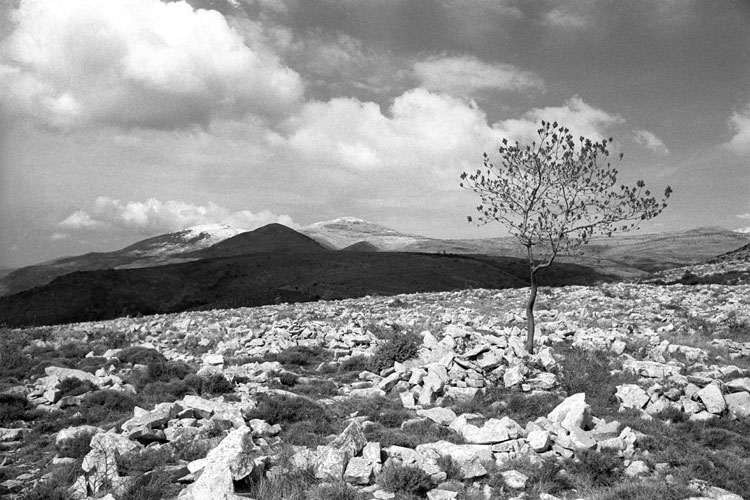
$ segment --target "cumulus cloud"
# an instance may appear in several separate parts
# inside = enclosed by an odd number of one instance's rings
[[[750,221],[750,211],[749,213],[739,214],[736,215],[736,217],[743,219],[749,219]]]
[[[446,92],[456,96],[468,97],[481,90],[540,90],[544,88],[544,82],[539,76],[531,72],[522,70],[510,64],[487,64],[472,56],[462,56],[458,57],[449,57],[433,58],[414,64],[414,71],[422,87],[432,91]]]
[[[254,213],[247,210],[233,212],[212,202],[205,206],[172,200],[163,202],[154,198],[141,202],[134,201],[124,202],[100,195],[96,200],[91,213],[79,210],[57,224],[60,229],[72,231],[81,230],[123,230],[148,235],[177,231],[189,227],[202,224],[223,223],[239,229],[251,230],[270,223],[279,223],[296,228],[294,221],[287,215],[277,215],[267,210]]]
[[[661,155],[667,155],[671,152],[660,139],[651,132],[644,130],[634,130],[633,132],[635,140],[637,143],[642,145]]]
[[[375,103],[340,97],[327,102],[308,103],[303,110],[290,124],[292,132],[282,141],[283,145],[302,157],[305,163],[319,166],[341,168],[354,172],[400,172],[400,177],[412,171],[428,178],[431,173],[454,169],[463,162],[480,160],[482,151],[499,143],[499,135],[487,123],[485,113],[474,105],[444,94],[435,94],[423,89],[413,89],[396,98],[386,113]]]
[[[23,0],[13,13],[14,29],[0,47],[0,97],[9,109],[35,118],[47,126],[65,129],[96,123],[121,126],[172,129],[207,123],[217,116],[240,116],[252,113],[267,116],[283,116],[301,100],[304,89],[299,75],[285,66],[271,50],[258,43],[248,47],[241,36],[228,25],[224,17],[216,11],[194,9],[184,1],[165,3],[158,0],[65,0]]]
[[[742,110],[736,112],[730,118],[729,123],[734,135],[731,140],[724,144],[725,148],[737,153],[750,153],[750,104]]]
[[[595,140],[599,140],[608,137],[607,131],[614,125],[624,123],[624,119],[618,115],[613,115],[586,103],[577,95],[565,102],[563,106],[556,107],[536,108],[529,111],[520,118],[504,120],[496,124],[497,128],[502,131],[504,137],[521,142],[530,142],[538,138],[537,132],[542,121],[555,122],[570,129],[575,139],[581,136]]]

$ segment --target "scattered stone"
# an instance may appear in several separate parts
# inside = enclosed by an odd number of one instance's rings
[[[427,418],[438,424],[447,426],[457,419],[456,415],[450,408],[436,407],[434,408],[417,410],[417,415]]]
[[[501,472],[504,482],[509,488],[516,489],[524,489],[529,478],[524,474],[515,470]]]
[[[589,405],[585,403],[585,393],[578,393],[567,398],[548,414],[547,418],[551,421],[558,423],[566,430],[571,431],[574,429],[581,429],[586,430],[592,428],[592,419]]]
[[[635,384],[625,384],[617,386],[617,391],[615,395],[624,408],[637,409],[642,409],[649,401],[649,395],[639,386]]]
[[[698,398],[705,406],[707,411],[714,414],[720,414],[727,408],[726,403],[721,390],[717,385],[710,384],[694,394],[693,398]]]

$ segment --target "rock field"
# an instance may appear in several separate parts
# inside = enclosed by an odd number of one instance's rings
[[[181,362],[196,368],[198,376],[219,375],[232,383],[231,397],[187,394],[174,401],[156,402],[151,409],[136,407],[129,419],[116,426],[81,425],[64,428],[55,435],[57,450],[82,433],[93,437],[71,490],[71,498],[116,498],[132,479],[115,458],[195,440],[210,440],[208,455],[168,466],[179,500],[251,498],[249,483],[281,477],[292,467],[310,471],[320,481],[345,484],[362,498],[404,498],[383,480],[387,469],[396,465],[420,468],[432,483],[421,494],[432,500],[460,498],[597,498],[595,489],[571,488],[554,493],[526,488],[532,478],[516,463],[570,462],[584,449],[615,455],[622,479],[671,485],[681,480],[666,462],[656,462],[643,444],[646,434],[620,422],[618,412],[639,420],[671,418],[687,422],[750,421],[750,285],[659,286],[621,283],[587,287],[543,288],[538,299],[536,347],[534,355],[524,349],[524,306],[528,290],[471,290],[161,315],[54,327],[47,340],[34,340],[35,348],[50,347],[72,338],[84,343],[103,332],[124,332],[132,345],[155,349],[171,362]],[[437,435],[453,437],[409,446],[389,445],[370,439],[377,424],[355,410],[342,418],[326,443],[285,444],[284,423],[273,424],[256,414],[263,397],[309,398],[326,408],[352,401],[388,399],[410,416],[400,426],[407,433],[410,425],[432,425]],[[39,412],[74,411],[86,394],[65,395],[60,383],[72,377],[86,382],[90,388],[136,393],[127,375],[145,367],[121,365],[89,371],[50,365],[44,375],[5,389],[7,393],[22,394]],[[562,386],[571,367],[563,358],[572,348],[607,353],[621,382],[615,386],[614,412],[599,415],[588,391],[567,393]],[[345,363],[374,357],[386,338],[382,332],[416,332],[422,339],[416,356],[374,371],[363,369],[349,379],[328,376]],[[456,411],[494,387],[519,397],[556,397],[550,408],[523,422],[504,414],[502,401],[489,414]],[[302,372],[268,357],[296,346],[323,347],[331,358]],[[14,454],[31,432],[28,422],[0,429],[1,461],[6,467],[19,459]],[[694,499],[750,500],[750,492],[731,491],[706,481],[696,480],[683,483]],[[46,464],[30,464],[25,476],[7,479],[2,483],[13,499],[43,479]],[[282,384],[285,375],[313,384],[336,383],[331,393],[312,398]],[[113,360],[121,347],[97,355]]]

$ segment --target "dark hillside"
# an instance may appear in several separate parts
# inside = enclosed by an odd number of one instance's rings
[[[524,260],[502,257],[396,253],[340,252],[321,251],[302,254],[265,253],[146,268],[79,272],[60,277],[47,285],[0,298],[0,323],[11,326],[51,324],[109,319],[125,315],[164,313],[192,310],[265,305],[280,302],[297,302],[416,292],[441,291],[470,288],[509,288],[525,286],[527,282],[527,265]],[[587,268],[569,264],[559,264],[540,275],[541,284],[551,286],[595,283],[609,278]]]
[[[288,254],[297,253],[318,253],[329,251],[311,238],[280,224],[273,223],[252,231],[239,234],[218,243],[212,246],[186,255],[191,257],[204,258],[212,258],[231,257],[254,253],[271,253],[271,252]]]

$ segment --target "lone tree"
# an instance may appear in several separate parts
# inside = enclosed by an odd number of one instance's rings
[[[526,308],[527,322],[527,350],[532,354],[535,324],[533,311],[537,293],[537,273],[552,264],[558,254],[571,251],[580,245],[588,243],[593,236],[599,234],[608,236],[637,228],[640,222],[656,217],[662,212],[672,191],[669,185],[665,190],[663,200],[659,201],[645,188],[645,183],[641,179],[632,187],[617,184],[618,171],[610,166],[608,145],[612,139],[595,142],[583,137],[576,143],[567,128],[543,121],[538,131],[539,141],[525,146],[503,140],[499,150],[501,162],[495,166],[484,153],[484,169],[478,169],[474,174],[462,173],[461,187],[471,189],[480,196],[478,223],[483,224],[493,221],[501,222],[526,250],[530,274],[530,293]]]

